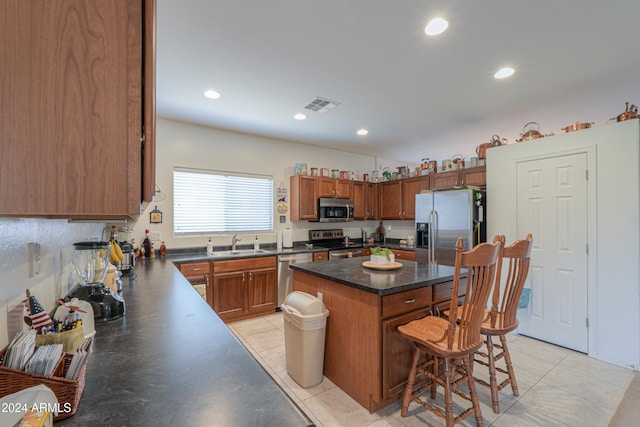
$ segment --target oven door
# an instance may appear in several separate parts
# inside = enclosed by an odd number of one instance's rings
[[[329,260],[341,259],[345,258],[360,257],[364,255],[363,249],[360,248],[356,249],[345,249],[335,250],[329,251]]]

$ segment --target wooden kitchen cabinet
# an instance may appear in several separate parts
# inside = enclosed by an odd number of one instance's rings
[[[101,1],[70,0],[66,1],[7,1],[0,6],[0,36],[3,41],[3,76],[0,93],[3,115],[0,131],[0,216],[107,219],[136,218],[141,212],[141,202],[151,201],[155,191],[155,0],[105,0]]]
[[[353,181],[352,188],[354,207],[354,220],[373,220],[378,219],[378,184],[359,181]]]
[[[468,185],[482,187],[482,188],[486,187],[486,166],[480,166],[478,167],[470,168],[459,170],[438,173],[429,175],[431,179],[431,190],[445,190]]]
[[[194,263],[183,263],[178,265],[179,270],[192,285],[195,289],[208,304],[213,308],[213,293],[212,288],[210,285],[210,262],[196,262]]]
[[[379,184],[379,201],[380,219],[387,220],[397,219],[401,220],[405,219],[408,220],[415,219],[415,195],[429,189],[429,176],[421,176],[412,178],[390,181],[386,181]]]
[[[213,261],[213,308],[224,322],[254,317],[274,312],[277,304],[277,257],[261,257],[259,258],[251,258],[217,261]]]
[[[394,254],[396,259],[400,259],[416,261],[416,255],[414,251],[401,250],[395,249],[391,249]]]
[[[348,180],[328,178],[329,177],[317,177],[318,193],[318,197],[329,198],[352,199],[353,195],[352,190],[352,181]]]
[[[290,177],[291,199],[291,205],[290,218],[292,221],[303,220],[317,220],[318,216],[317,207],[318,192],[317,187],[317,181],[316,177],[304,175],[294,175]]]

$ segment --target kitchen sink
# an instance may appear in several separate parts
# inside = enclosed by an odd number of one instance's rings
[[[215,251],[213,252],[213,256],[219,256],[240,255],[248,255],[265,253],[269,253],[271,251],[260,249],[257,250],[253,249],[241,249],[237,250],[233,250]]]

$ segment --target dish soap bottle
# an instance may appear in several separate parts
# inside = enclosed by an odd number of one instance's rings
[[[212,255],[213,253],[213,244],[211,240],[211,238],[209,238],[207,244],[207,253],[208,255]]]
[[[256,236],[254,242],[254,249],[255,251],[259,250],[259,243],[258,236]]]

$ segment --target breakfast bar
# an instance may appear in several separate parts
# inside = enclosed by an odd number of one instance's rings
[[[369,411],[373,412],[400,398],[411,364],[412,344],[398,335],[397,326],[440,311],[451,303],[454,273],[454,267],[400,260],[402,267],[392,270],[376,270],[363,266],[364,258],[351,258],[342,260],[291,265],[294,272],[293,289],[321,297],[329,312],[327,323],[324,365],[324,375]]]

